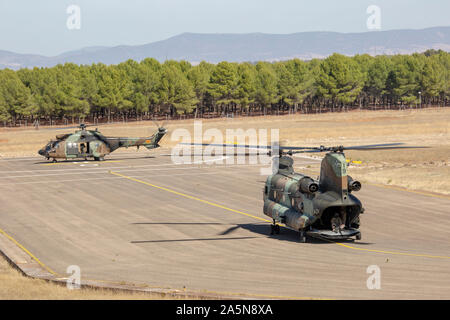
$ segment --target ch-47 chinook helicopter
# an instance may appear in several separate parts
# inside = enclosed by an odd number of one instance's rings
[[[347,162],[343,150],[375,150],[409,148],[419,148],[417,147],[403,146],[399,143],[369,145],[345,147],[341,146],[333,147],[310,147],[260,146],[229,144],[199,144],[193,143],[189,145],[235,147],[265,149],[269,155],[275,154],[274,163],[278,163],[272,175],[267,177],[263,193],[264,206],[262,211],[274,221],[271,227],[271,234],[279,234],[281,224],[300,233],[300,242],[307,242],[307,236],[317,238],[333,240],[342,240],[354,238],[361,241],[360,216],[364,211],[362,203],[353,193],[361,190],[361,183],[347,174]],[[316,153],[319,152],[327,152],[321,162],[319,179],[314,179],[306,175],[294,172],[292,155],[296,153]]]
[[[52,158],[54,163],[59,159],[69,159],[84,158],[82,159],[92,158],[97,161],[104,160],[104,157],[117,149],[123,147],[138,147],[143,146],[149,149],[159,148],[159,142],[168,131],[163,127],[158,125],[158,131],[149,137],[140,138],[120,137],[107,137],[97,130],[87,130],[85,124],[80,124],[77,131],[73,133],[56,135],[56,140],[52,140],[37,153],[48,159]]]

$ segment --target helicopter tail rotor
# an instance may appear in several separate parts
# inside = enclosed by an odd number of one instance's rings
[[[167,133],[168,131],[166,127],[165,129],[165,124],[168,122],[165,120],[164,119],[160,125],[155,119],[152,119],[153,124],[154,123],[158,130],[158,133],[163,135]]]

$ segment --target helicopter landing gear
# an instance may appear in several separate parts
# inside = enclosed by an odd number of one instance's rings
[[[104,157],[94,157],[94,160],[97,161],[104,161]]]
[[[275,220],[274,222],[271,226],[271,230],[270,234],[272,235],[276,234],[280,234],[280,227],[279,225],[275,223]]]
[[[356,240],[361,240],[362,236],[361,237],[361,233],[360,233],[356,235]]]
[[[299,230],[300,235],[299,240],[302,243],[306,243],[307,241],[307,239],[306,234],[304,230]]]
[[[56,163],[58,161],[54,158],[52,161],[52,163]]]

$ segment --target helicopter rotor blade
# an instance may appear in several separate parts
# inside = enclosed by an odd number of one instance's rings
[[[67,127],[57,127],[43,128],[39,128],[40,131],[53,130],[61,130],[72,129],[79,128],[79,126],[71,126]]]
[[[304,150],[294,151],[291,153],[309,153],[326,152],[335,151],[333,152],[339,151],[341,152],[345,150],[358,150],[362,151],[377,150],[403,149],[422,148],[428,148],[421,146],[403,146],[404,143],[389,143],[387,144],[381,144],[365,145],[345,147],[344,146],[326,147],[322,146],[318,148],[308,149],[310,150]]]
[[[344,150],[357,150],[362,151],[379,150],[383,150],[400,149],[416,149],[421,148],[419,149],[428,148],[430,147],[422,146],[390,146],[392,147],[387,146],[385,147],[378,147],[360,148],[344,148]]]
[[[86,127],[96,127],[101,126],[114,124],[117,123],[121,123],[119,122],[111,122],[109,123],[104,123],[90,124],[86,124],[82,123],[75,126],[56,127],[41,128],[40,126],[39,130],[41,131],[44,131],[49,130],[49,131],[53,130],[57,130],[76,129],[80,129],[83,125],[86,129]]]
[[[231,144],[225,144],[205,143],[178,143],[182,145],[201,146],[214,146],[243,148],[247,148],[264,149],[271,150],[273,146],[269,145],[266,146],[262,145],[251,145]],[[282,146],[278,146],[279,151],[280,150],[295,150],[314,149],[318,149],[315,147],[298,147]]]
[[[266,146],[248,145],[228,144],[224,144],[206,143],[178,143],[182,145],[199,146],[208,146],[227,147],[236,147],[247,148],[266,149],[271,149],[271,146]]]
[[[382,144],[364,145],[355,146],[343,147],[347,150],[352,149],[364,149],[371,148],[386,147],[390,147],[395,146],[404,145],[404,143],[390,143],[386,144]]]
[[[362,151],[375,150],[403,149],[420,148],[426,148],[428,147],[410,146],[403,146],[402,147],[403,143],[390,143],[386,144],[379,144],[367,145],[344,147],[345,146],[324,147],[326,146],[314,147],[284,146],[278,146],[279,152],[280,150],[280,155],[285,154],[309,153],[328,152],[342,152],[345,150],[358,150]],[[228,144],[200,143],[180,143],[181,145],[200,146],[207,146],[228,147],[245,148],[249,148],[267,150],[271,152],[273,146],[251,145]]]

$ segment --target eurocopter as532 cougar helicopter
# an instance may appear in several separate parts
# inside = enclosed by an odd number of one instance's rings
[[[273,148],[269,146],[258,146],[231,144],[199,144],[193,143],[192,145],[253,148],[269,150],[269,156],[279,148],[277,157],[278,167],[277,172],[267,177],[263,193],[264,206],[262,211],[274,221],[271,227],[271,234],[280,232],[280,223],[300,233],[300,242],[306,242],[307,236],[335,240],[341,240],[354,238],[361,240],[360,221],[360,216],[364,211],[361,201],[351,193],[361,190],[361,183],[347,175],[347,162],[343,150],[376,150],[406,148],[418,148],[409,146],[402,147],[400,143],[382,144],[346,147],[341,146],[335,147],[289,147],[281,146]],[[296,153],[306,153],[327,152],[321,163],[320,174],[318,180],[294,171],[293,166],[293,160],[290,156]]]
[[[86,130],[86,124],[79,124],[79,130],[74,133],[62,134],[56,136],[56,140],[52,140],[37,153],[45,157],[49,160],[51,157],[55,163],[56,159],[93,158],[97,161],[103,160],[105,156],[119,148],[124,147],[138,147],[143,146],[149,149],[159,148],[159,142],[168,131],[161,126],[156,133],[149,137],[145,138],[115,137],[105,137],[102,133],[97,130]]]

